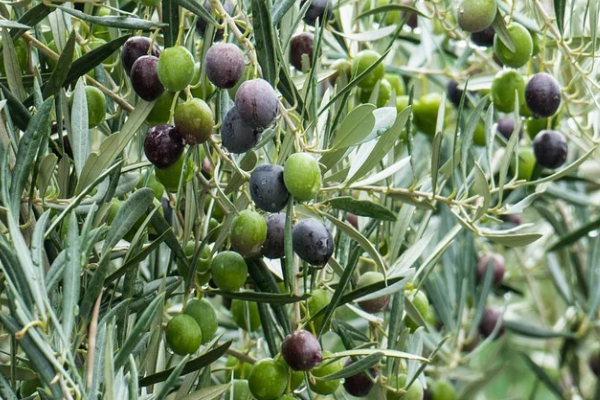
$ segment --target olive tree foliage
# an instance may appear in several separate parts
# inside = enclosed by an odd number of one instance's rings
[[[393,375],[407,374],[407,385],[430,387],[438,380],[450,380],[461,398],[600,398],[600,389],[588,363],[597,352],[600,297],[599,184],[600,91],[598,57],[600,3],[593,0],[497,1],[496,38],[509,48],[514,46],[505,25],[513,21],[525,26],[534,38],[534,55],[518,72],[526,79],[543,70],[558,80],[563,100],[556,117],[546,125],[562,132],[568,143],[568,160],[554,171],[533,166],[528,180],[518,176],[520,148],[531,148],[532,136],[513,134],[508,140],[497,132],[499,114],[489,96],[495,75],[504,68],[494,60],[493,50],[474,45],[457,25],[453,0],[403,1],[341,0],[333,2],[333,18],[308,27],[302,19],[310,4],[292,0],[237,0],[230,16],[218,0],[210,0],[214,12],[209,14],[199,1],[183,0],[141,1],[110,0],[102,3],[38,2],[0,3],[3,63],[0,138],[0,398],[19,399],[25,383],[33,381],[41,399],[215,399],[230,394],[232,369],[227,356],[249,363],[278,354],[284,336],[301,326],[315,334],[332,358],[353,357],[355,373],[375,367],[379,374],[371,398],[382,398]],[[188,48],[201,66],[217,29],[244,52],[248,76],[265,78],[276,90],[281,103],[276,123],[264,132],[254,150],[235,156],[220,145],[219,126],[234,100],[229,90],[212,90],[204,97],[214,113],[217,129],[208,142],[188,148],[178,186],[158,200],[149,186],[155,169],[144,157],[143,142],[154,103],[137,98],[122,68],[118,50],[131,35],[149,36],[164,49],[178,43]],[[307,152],[318,159],[324,184],[313,202],[287,201],[284,259],[249,259],[247,286],[231,293],[196,281],[195,266],[205,245],[215,254],[230,248],[229,230],[239,212],[253,207],[247,182],[254,167],[266,163],[283,165],[292,153]],[[164,341],[164,326],[191,298],[211,296],[219,318],[218,333],[195,354],[182,357],[173,354]],[[335,252],[324,269],[312,268],[293,254],[291,223],[309,217],[323,221],[333,236]],[[380,64],[403,80],[407,107],[398,107],[395,90],[378,105],[381,82],[365,95],[358,83]],[[257,302],[262,327],[250,332],[238,328],[225,304],[232,299]],[[314,33],[313,57],[301,57],[303,73],[290,66],[290,38],[300,30]],[[83,84],[98,87],[106,97],[106,120],[92,129]],[[493,253],[504,256],[505,278],[496,286],[491,267],[477,277],[477,260]],[[360,74],[338,67],[366,48],[379,52],[380,58]],[[421,98],[438,93],[427,134],[415,123]],[[310,315],[308,300],[315,289],[326,290],[331,300],[317,315]],[[372,315],[360,308],[359,302],[390,296],[386,310]],[[530,121],[517,97],[513,115],[516,134]],[[358,288],[359,277],[371,269],[383,273],[385,280]],[[445,94],[450,79],[463,91],[456,108]],[[480,326],[491,308],[501,315],[482,338]],[[208,25],[202,41],[194,29],[198,19]],[[415,301],[417,291],[427,295],[428,311]],[[91,36],[105,39],[99,47],[90,47]],[[296,395],[306,399],[317,396],[303,388]],[[191,256],[184,251],[189,241],[196,243]],[[340,387],[336,398],[349,398]],[[200,88],[206,72],[200,67]]]

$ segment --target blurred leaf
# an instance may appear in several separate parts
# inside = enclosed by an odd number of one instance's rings
[[[338,130],[332,145],[332,149],[343,149],[354,145],[366,137],[371,131],[375,123],[375,118],[373,115],[373,111],[377,108],[371,104],[361,104],[350,112],[342,122]]]
[[[181,376],[201,369],[211,364],[223,356],[232,343],[231,340],[211,350],[199,357],[186,363],[186,364],[182,370]],[[160,382],[164,382],[170,375],[173,369],[173,368],[151,375],[147,376],[139,380],[139,386],[142,387],[153,385]],[[195,397],[191,397],[190,399],[195,399]],[[202,399],[202,397],[198,397],[198,399]]]
[[[351,350],[340,352],[335,353],[328,356],[323,356],[324,360],[341,358],[351,356],[368,356],[374,354],[383,353],[384,356],[390,358],[396,358],[413,360],[417,360],[425,362],[429,362],[429,360],[420,356],[407,353],[395,350],[381,349],[354,349]]]
[[[162,8],[162,21],[168,25],[162,29],[164,38],[164,48],[173,47],[175,44],[178,35],[179,25],[179,6],[177,1],[167,0],[161,0]]]
[[[363,200],[357,200],[350,196],[343,196],[330,199],[326,203],[330,205],[333,209],[338,209],[352,213],[359,216],[363,216],[383,220],[392,221],[396,221],[396,215],[386,207],[371,201]]]
[[[267,1],[263,0],[252,0],[252,9],[254,33],[256,44],[255,44],[257,55],[262,71],[263,78],[273,85],[275,85],[277,78],[277,62],[275,48],[275,41],[269,6]]]
[[[85,163],[89,156],[91,149],[88,115],[88,110],[87,97],[83,80],[81,78],[77,83],[73,95],[73,103],[71,113],[71,134],[69,138],[73,154],[73,160],[78,177],[80,177],[84,167]]]
[[[293,6],[296,0],[277,0],[273,6],[271,12],[273,25],[276,26],[280,23],[282,19],[285,15]]]
[[[358,374],[364,371],[365,374],[369,374],[368,369],[378,364],[385,354],[382,352],[376,352],[354,362],[350,365],[345,367],[341,370],[325,376],[317,378],[320,380],[325,381],[340,379],[350,377]]]
[[[82,268],[81,261],[81,242],[77,220],[75,212],[71,212],[70,216],[67,222],[67,241],[65,265],[63,279],[62,303],[63,317],[62,324],[63,334],[66,341],[65,346],[71,345],[71,337],[77,312],[77,305],[79,300],[80,290],[80,277]]]
[[[9,28],[20,29],[26,29],[24,30],[30,29],[30,27],[21,23],[13,21],[7,20],[0,20],[0,28],[6,28],[11,29]]]
[[[580,227],[570,232],[566,235],[562,236],[554,243],[550,247],[547,251],[554,251],[562,249],[564,247],[569,246],[577,242],[581,238],[588,235],[592,231],[600,228],[600,218],[599,218],[587,223]]]
[[[50,96],[55,96],[63,86],[71,65],[75,48],[75,42],[76,32],[72,31],[66,44],[64,49],[60,55],[55,68],[50,77],[44,86],[43,93],[43,97],[47,98]]]
[[[25,92],[23,86],[21,70],[12,37],[10,36],[9,32],[6,28],[2,28],[2,55],[5,72],[8,82],[8,86],[17,99],[21,101],[25,98]]]
[[[554,7],[556,18],[556,22],[561,35],[563,34],[564,25],[565,7],[566,9],[567,0],[554,0]]]
[[[172,371],[169,376],[166,380],[163,385],[160,386],[160,391],[156,394],[155,399],[157,400],[161,400],[165,399],[171,390],[177,383],[177,381],[182,372],[183,369],[189,359],[190,355],[185,355],[177,365]]]
[[[54,98],[50,96],[43,104],[37,112],[31,119],[25,132],[19,143],[16,159],[16,163],[12,173],[12,178],[10,187],[11,211],[16,220],[20,212],[21,198],[29,177],[33,164],[35,160],[41,143],[43,139],[50,131],[51,117],[51,112]]]
[[[301,296],[297,296],[290,294],[282,294],[263,292],[244,291],[236,292],[230,292],[218,290],[211,290],[206,293],[219,295],[225,298],[242,300],[260,303],[277,304],[289,304],[307,300],[310,296],[310,294],[305,294]]]
[[[9,400],[18,400],[18,397],[17,397],[15,392],[11,387],[9,382],[4,378],[3,373],[0,373],[0,396],[2,399]]]
[[[518,335],[526,336],[526,337],[542,339],[559,338],[575,338],[575,335],[573,333],[565,332],[558,332],[550,330],[528,323],[511,320],[505,320],[504,322],[505,328],[513,332]]]
[[[57,5],[52,5],[55,7],[77,18],[92,24],[97,25],[124,29],[141,30],[148,30],[167,26],[167,23],[160,23],[149,20],[146,20],[138,18],[121,16],[101,16],[103,17],[89,15],[75,9]]]
[[[208,23],[208,24],[217,25],[217,22],[211,14],[201,5],[202,3],[196,1],[190,0],[172,0],[177,4],[182,7],[190,11],[194,14]]]
[[[483,234],[483,236],[492,241],[499,244],[509,247],[519,247],[526,246],[540,239],[544,235],[537,233],[513,234],[493,234],[492,232]]]
[[[28,110],[14,94],[4,84],[0,83],[0,86],[5,97],[7,101],[8,108],[10,112],[12,120],[19,129],[23,131],[27,129],[31,116]]]
[[[512,38],[509,33],[501,13],[498,12],[492,24],[495,32],[498,37],[507,48],[509,50],[514,53],[516,50],[516,48]]]
[[[231,385],[231,383],[219,385],[204,388],[195,392],[182,397],[180,400],[211,400],[215,399],[219,397],[229,389]]]
[[[379,40],[384,38],[388,38],[396,31],[397,27],[396,25],[393,25],[382,28],[358,33],[345,33],[341,32],[333,31],[334,34],[345,38],[351,41],[364,42],[370,42]]]
[[[418,15],[422,17],[429,18],[426,14],[416,8],[407,5],[389,4],[390,5],[385,5],[378,7],[373,8],[369,10],[365,11],[358,15],[355,19],[359,19],[367,16],[386,13],[397,11],[402,11],[404,12]]]
[[[487,103],[487,97],[483,97],[477,104],[475,108],[468,118],[465,129],[462,133],[461,156],[461,170],[466,182],[468,160],[469,162],[469,153],[472,149],[473,141],[473,137],[481,118],[481,115]]]
[[[534,362],[525,354],[521,352],[521,355],[527,364],[547,388],[551,390],[559,399],[566,400],[562,394],[561,390],[555,384],[542,368],[540,367]]]
[[[473,220],[477,220],[483,216],[487,211],[490,207],[491,203],[491,195],[488,183],[484,173],[478,163],[475,163],[474,168],[474,178],[475,182],[474,184],[476,192],[483,198],[483,203],[478,207],[475,215]]]
[[[36,25],[47,17],[54,9],[50,7],[43,3],[39,3],[22,14],[18,21],[21,24],[25,26],[31,27]],[[13,37],[13,41],[17,39],[30,28],[12,28],[9,34]]]

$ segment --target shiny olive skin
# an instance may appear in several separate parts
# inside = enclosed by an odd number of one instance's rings
[[[174,121],[176,128],[187,144],[193,145],[203,143],[208,140],[213,132],[213,128],[215,123],[212,111],[206,102],[198,98],[193,98],[178,105],[175,110],[174,117]]]
[[[330,380],[321,380],[317,378],[335,373],[343,369],[343,363],[338,359],[336,360],[328,360],[323,362],[318,366],[311,370],[311,374],[317,379],[309,381],[309,385],[312,391],[318,394],[324,395],[324,396],[333,394],[340,385],[342,379]],[[323,351],[323,356],[329,356],[332,354],[327,351]]]
[[[157,74],[160,81],[166,89],[173,92],[177,92],[185,89],[191,82],[194,76],[195,64],[194,58],[188,49],[179,45],[164,49],[159,56],[157,66]]]
[[[287,372],[283,366],[275,360],[268,358],[256,362],[253,366],[248,379],[250,390],[253,396],[258,400],[277,400],[284,392],[287,386]]]
[[[495,0],[460,0],[457,9],[457,22],[461,29],[470,32],[480,32],[491,26],[497,14],[497,8]]]
[[[290,194],[285,185],[284,180],[284,168],[278,165],[262,164],[254,169],[251,174],[249,182],[250,195],[256,206],[262,210],[267,212],[276,213],[282,210],[287,204]]]
[[[546,73],[538,73],[531,78],[525,87],[525,98],[527,106],[532,113],[534,118],[545,118],[552,117],[559,109],[561,102],[561,93],[558,81],[552,76]]]
[[[316,197],[322,185],[322,175],[320,167],[316,159],[311,155],[307,153],[296,153],[289,156],[284,166],[284,182],[287,189],[295,200],[302,202],[310,201]]]
[[[243,82],[238,89],[235,98],[235,106],[239,112],[239,116],[246,126],[253,128],[265,129],[271,125],[275,120],[277,116],[279,102],[276,94],[270,83],[262,79],[254,79]]]
[[[355,397],[367,397],[374,385],[372,378],[377,377],[377,372],[374,368],[370,368],[368,371],[364,371],[351,376],[345,378],[343,386],[347,393]],[[354,361],[350,358],[345,362],[345,367],[349,367]]]
[[[525,65],[531,58],[533,51],[533,41],[528,30],[520,24],[513,22],[507,28],[515,46],[515,52],[513,52],[503,43],[498,35],[495,36],[494,41],[494,52],[503,65],[513,68],[519,68]]]
[[[123,67],[127,75],[129,76],[133,65],[137,59],[143,56],[150,55],[158,58],[160,55],[160,49],[157,43],[152,44],[152,49],[149,54],[151,42],[151,38],[140,36],[135,36],[128,39],[124,44],[121,50],[121,59]]]
[[[565,137],[561,132],[553,130],[544,130],[537,134],[533,142],[533,147],[536,160],[538,165],[544,168],[553,169],[559,168],[561,166],[566,162],[568,151],[568,146]]]
[[[207,26],[207,22],[202,18],[198,18],[196,25],[196,30],[201,37],[204,37]],[[225,11],[228,15],[232,15],[234,11],[234,5],[231,0],[225,0],[223,3],[223,7]],[[224,33],[223,29],[217,29],[214,35],[214,41],[217,42],[223,40]],[[204,5],[205,10],[214,15],[212,11],[212,7],[209,0],[205,0]],[[220,25],[223,23],[222,19],[218,18],[217,21]]]
[[[200,328],[202,333],[202,337],[201,344],[206,344],[212,339],[218,328],[218,322],[215,310],[211,303],[205,299],[192,299],[186,306],[184,310],[184,314],[191,316],[196,322]]]
[[[497,125],[497,131],[508,141],[514,132],[515,128],[515,122],[512,116],[507,116],[499,119]],[[519,133],[519,137],[522,137],[523,133],[523,127],[521,126]]]
[[[323,25],[324,23],[323,19],[325,19],[325,23],[333,18],[333,4],[332,0],[313,0],[305,14],[303,18],[304,22],[309,25],[314,26],[318,19],[319,25]],[[302,0],[300,4],[300,8],[303,7],[307,0]]]
[[[165,89],[158,76],[157,70],[159,58],[150,55],[140,57],[135,61],[131,68],[130,77],[132,87],[139,97],[147,101],[153,101],[159,98]]]
[[[254,302],[250,302],[237,299],[232,299],[231,304],[230,311],[233,319],[237,326],[246,331],[255,331],[261,327],[261,322],[257,304]]]
[[[322,362],[322,352],[320,344],[316,337],[311,333],[305,330],[297,330],[286,336],[282,342],[281,353],[286,362],[290,368],[296,371],[308,371]]]
[[[192,316],[184,314],[179,314],[171,319],[167,325],[165,332],[166,339],[169,346],[175,354],[182,355],[192,354],[196,352],[200,346],[202,341],[202,331]]]
[[[223,119],[220,133],[221,135],[222,144],[229,152],[237,154],[245,153],[257,145],[262,133],[263,129],[253,128],[243,122],[238,111],[237,107],[232,107],[227,113]]]
[[[490,27],[478,32],[474,32],[470,34],[470,41],[478,46],[485,47],[492,47],[494,42],[495,32],[494,28],[490,26]]]
[[[240,48],[233,44],[229,43],[220,43],[212,46],[206,53],[205,65],[206,75],[210,81],[218,88],[227,89],[234,87],[241,78],[244,71],[244,57]]]
[[[167,124],[160,124],[149,129],[144,140],[144,151],[149,161],[160,169],[165,169],[176,163],[179,158],[183,153],[185,145],[183,139],[175,127]]]
[[[313,57],[314,35],[308,32],[303,32],[293,36],[290,41],[290,62],[294,68],[299,71],[303,71],[302,62],[303,55],[308,56],[308,69],[313,63]]]
[[[505,70],[498,73],[494,78],[491,89],[491,96],[495,109],[502,112],[509,113],[513,111],[515,107],[515,100],[518,96],[519,105],[523,105],[525,101],[524,93],[525,87],[525,83],[523,77],[519,72],[512,70]]]
[[[334,247],[334,243],[331,234],[325,225],[321,221],[311,218],[298,222],[294,227],[292,233],[293,248],[296,254],[303,260],[315,267],[321,268],[326,265],[333,253]]]
[[[211,271],[212,279],[219,289],[227,291],[238,291],[245,283],[247,276],[247,264],[241,255],[232,251],[223,251],[214,257],[211,264]]]
[[[236,218],[231,226],[230,233],[230,239],[232,248],[246,258],[254,257],[260,254],[262,246],[266,239],[267,231],[267,227],[266,222],[262,215],[252,210],[243,210]]]
[[[284,242],[284,238],[286,214],[284,213],[279,213],[275,214],[271,214],[266,220],[267,228],[267,236],[262,248],[262,255],[270,259],[284,258],[285,253]]]

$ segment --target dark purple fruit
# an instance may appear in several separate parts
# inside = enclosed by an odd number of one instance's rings
[[[501,218],[503,221],[514,225],[521,225],[523,222],[523,218],[521,215],[515,214],[510,214],[506,215],[502,215]]]
[[[489,47],[493,46],[494,39],[495,33],[494,28],[490,26],[482,31],[470,33],[470,37],[471,41],[478,46]]]
[[[296,371],[308,371],[322,362],[322,352],[320,344],[316,337],[306,330],[298,330],[286,336],[282,343],[281,354],[290,368]]]
[[[283,258],[285,254],[284,245],[284,237],[286,213],[277,213],[269,216],[266,221],[267,225],[267,236],[262,248],[262,255],[270,259]]]
[[[232,107],[227,113],[222,121],[221,134],[222,144],[229,152],[237,154],[244,153],[252,149],[257,144],[263,129],[251,128],[242,121],[238,112],[237,107]]]
[[[148,102],[156,100],[164,92],[164,87],[158,77],[157,69],[158,63],[158,58],[154,56],[142,56],[135,61],[131,69],[130,76],[132,86],[137,95]]]
[[[533,145],[535,157],[539,166],[550,169],[554,169],[559,167],[565,163],[567,157],[568,147],[565,137],[560,132],[553,130],[543,130],[537,134],[533,142]]]
[[[292,37],[290,43],[290,61],[293,66],[299,71],[303,71],[302,64],[302,56],[306,54],[309,60],[309,65],[312,65],[313,61],[313,50],[314,38],[313,34],[307,32],[303,32]]]
[[[256,206],[264,211],[276,213],[280,211],[286,206],[289,197],[289,193],[284,183],[283,176],[284,167],[277,165],[264,164],[255,168],[250,176],[249,185],[251,197]]]
[[[150,55],[159,58],[160,52],[159,46],[155,43],[153,44],[151,54],[147,54],[151,44],[151,39],[143,36],[136,36],[128,39],[124,44],[121,51],[121,58],[123,67],[127,75],[129,76],[133,65],[137,59],[143,56]]]
[[[346,221],[356,229],[358,230],[359,229],[358,222],[358,216],[352,213],[348,212],[346,215]]]
[[[557,111],[561,103],[561,93],[559,84],[554,77],[546,73],[538,73],[530,79],[525,88],[525,98],[527,106],[535,118],[545,118],[553,116]]]
[[[333,2],[330,0],[313,0],[306,13],[303,19],[306,24],[313,26],[315,26],[317,20],[320,20],[318,24],[323,25],[323,16],[327,21],[333,19]],[[300,8],[303,7],[307,0],[302,0],[300,4]]]
[[[500,134],[508,140],[509,140],[513,133],[515,128],[515,122],[512,116],[507,116],[499,119],[497,125],[497,129]],[[523,131],[522,125],[519,133],[519,137],[522,137]]]
[[[453,80],[449,80],[446,87],[447,98],[458,108],[460,104],[463,94],[462,90],[458,89],[458,83]],[[469,98],[465,99],[464,107],[468,107],[468,99]]]
[[[488,267],[491,263],[493,270],[493,275],[492,282],[493,286],[499,286],[502,282],[505,272],[505,267],[504,258],[499,254],[491,254],[483,257],[478,261],[476,269],[476,279],[477,283],[482,283],[484,279]]]
[[[241,78],[244,71],[244,57],[242,52],[236,45],[228,43],[221,43],[212,46],[206,53],[206,59],[205,68],[208,79],[216,86],[220,88],[227,89],[234,87]]]
[[[370,392],[373,387],[373,381],[371,377],[377,377],[377,372],[374,368],[370,368],[368,373],[365,371],[349,377],[346,377],[343,386],[347,393],[355,397],[366,397]],[[350,357],[345,363],[345,367],[350,366],[353,362]]]
[[[322,267],[326,265],[333,253],[334,247],[333,239],[327,227],[321,222],[313,218],[309,218],[299,222],[293,229],[292,234],[293,248],[295,253],[304,261],[316,267]]]
[[[203,38],[206,30],[207,23],[204,19],[198,18],[196,25],[196,29],[198,33]],[[230,0],[226,0],[223,4],[224,9],[228,15],[232,14],[234,10],[234,5]],[[224,35],[223,29],[218,29],[215,33],[214,37],[214,41],[218,42],[222,40]],[[210,13],[212,13],[212,8],[209,0],[204,1],[204,8]],[[220,25],[223,21],[220,19],[218,19]]]
[[[244,82],[240,86],[235,97],[235,105],[243,122],[250,127],[264,129],[270,126],[274,121],[277,115],[278,107],[278,98],[272,86],[266,81],[262,79],[255,79]]]
[[[493,308],[487,307],[484,311],[482,318],[479,324],[479,330],[480,334],[486,338],[490,337],[494,331],[497,325],[499,325],[499,328],[497,332],[496,338],[503,336],[505,331],[504,321],[503,321],[501,313],[497,310]]]
[[[183,139],[175,127],[167,124],[159,124],[149,129],[144,142],[144,149],[147,159],[158,168],[165,169],[172,165],[177,161],[184,151],[185,144]]]
[[[588,361],[588,364],[591,370],[596,377],[600,377],[600,355],[598,351],[595,351],[590,357]]]

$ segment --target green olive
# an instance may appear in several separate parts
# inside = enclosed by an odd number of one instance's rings
[[[519,68],[525,65],[531,58],[533,51],[533,42],[530,34],[528,30],[520,24],[513,22],[508,27],[508,32],[515,46],[515,51],[513,52],[502,42],[499,35],[496,35],[494,39],[494,52],[503,64],[512,68]]]
[[[175,354],[182,355],[192,354],[196,352],[202,343],[202,331],[192,316],[184,314],[179,314],[171,319],[167,325],[165,332],[166,339],[169,346]]]
[[[376,103],[375,105],[379,108],[386,106],[390,99],[391,98],[392,88],[391,84],[385,79],[382,79],[379,84],[377,95]],[[373,92],[375,88],[372,90],[362,90],[360,94],[360,99],[362,103],[369,103]]]
[[[186,306],[184,310],[184,314],[191,316],[196,322],[200,328],[202,333],[202,338],[201,343],[206,344],[212,339],[218,328],[218,322],[215,310],[211,303],[205,299],[192,299]]]
[[[404,374],[400,374],[395,377],[392,377],[388,383],[390,387],[386,392],[386,400],[423,400],[424,394],[423,388],[419,380],[415,380],[407,390],[404,390],[404,386],[406,385],[407,376]]]
[[[330,395],[334,393],[340,385],[341,381],[340,379],[330,380],[320,380],[318,378],[338,372],[343,369],[343,364],[339,359],[333,360],[328,360],[324,359],[324,361],[316,367],[311,370],[311,374],[317,379],[309,381],[310,387],[313,392],[323,395]],[[325,358],[333,353],[327,351],[323,351],[321,355]]]
[[[231,303],[231,314],[234,321],[241,329],[248,331],[255,331],[260,328],[261,322],[257,304],[254,302],[249,302],[237,299],[233,299]]]
[[[524,89],[525,91],[525,83],[521,74],[514,70],[506,70],[498,73],[495,77],[492,83],[491,96],[495,109],[502,112],[508,113],[514,110],[516,98],[518,97],[518,101],[520,105],[525,104]]]
[[[353,76],[358,76],[369,68],[382,57],[379,53],[373,50],[363,50],[356,55],[352,62],[352,72]],[[361,80],[358,84],[358,86],[364,89],[372,89],[378,81],[384,77],[385,73],[385,68],[383,63],[379,63],[376,67],[365,76]]]
[[[314,157],[307,153],[296,153],[289,156],[284,166],[284,182],[287,189],[297,201],[304,202],[309,201],[315,198],[322,186],[322,174],[318,163]]]
[[[514,157],[511,161],[510,168],[513,174],[517,173],[516,169],[518,164],[518,173],[517,177],[521,180],[525,180],[529,181],[530,179],[536,164],[536,159],[532,147],[520,147],[517,155],[518,163],[515,162]]]

